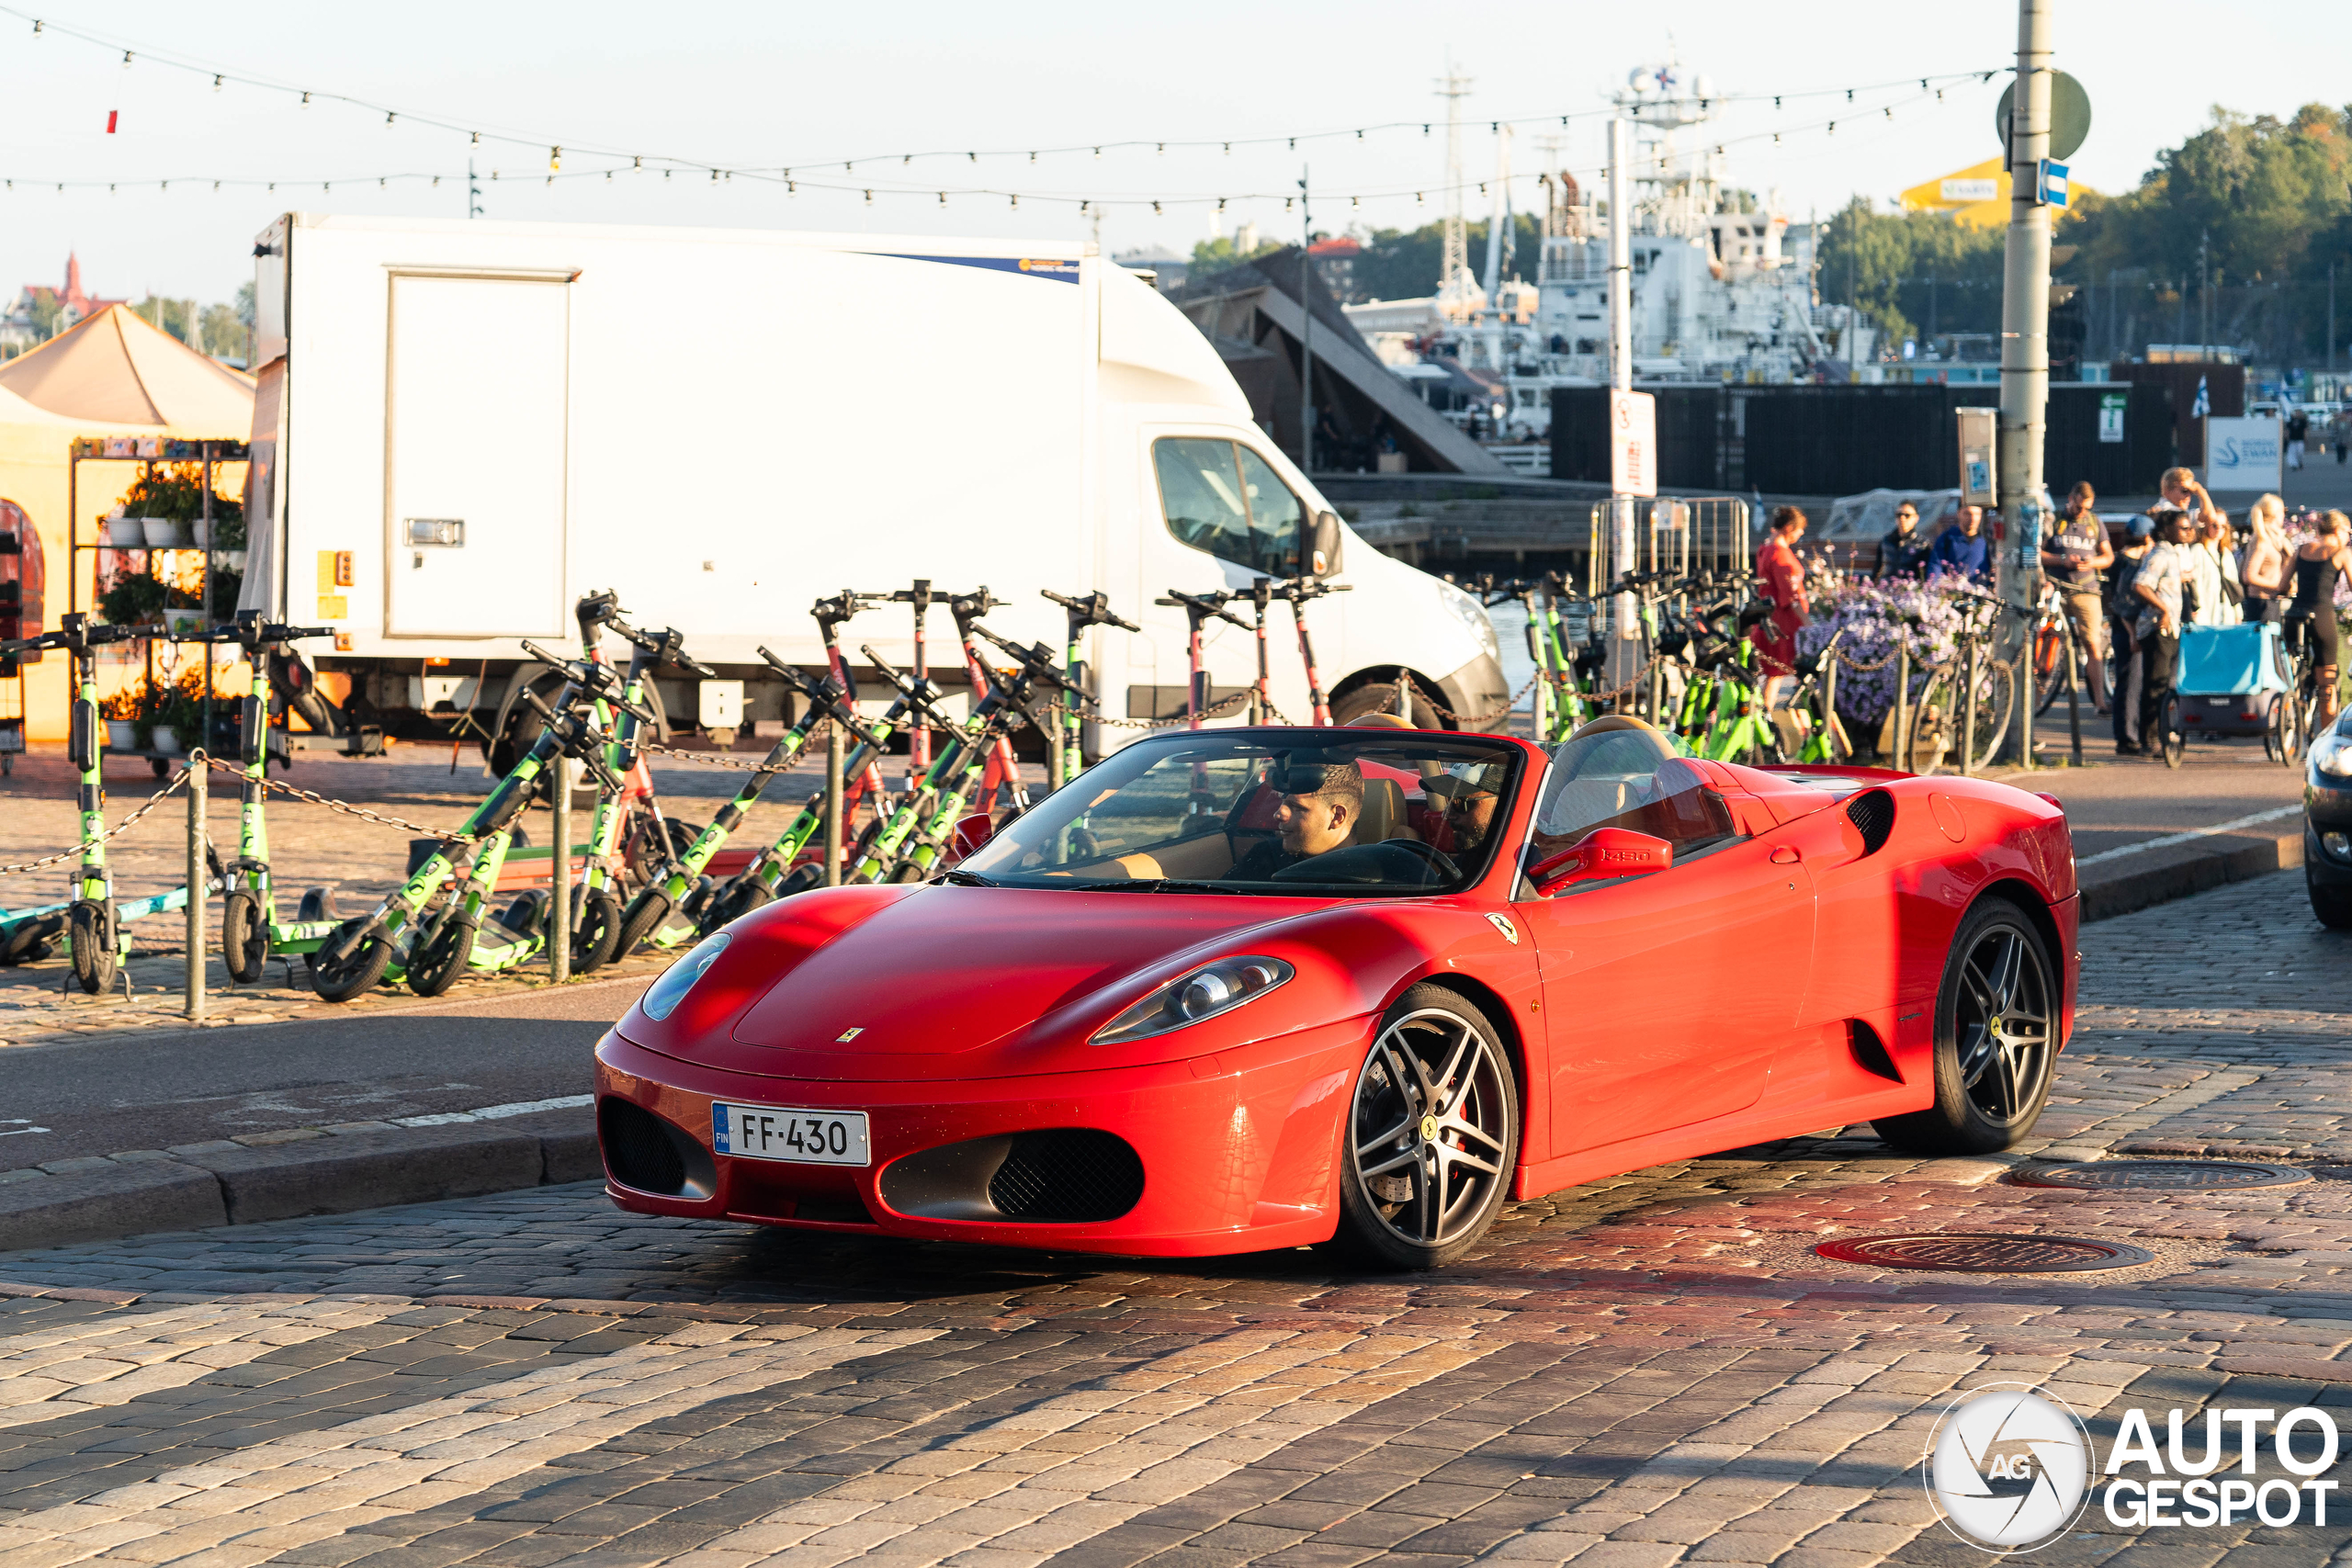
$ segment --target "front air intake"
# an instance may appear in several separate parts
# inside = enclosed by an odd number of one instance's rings
[[[1145,1173],[1139,1156],[1124,1139],[1102,1130],[1062,1128],[998,1135],[925,1150],[894,1162],[882,1172],[878,1187],[884,1202],[899,1213],[928,1218],[1045,1223],[1096,1223],[1117,1219],[1131,1211],[1144,1195]]]
[[[598,1105],[599,1141],[606,1170],[615,1181],[636,1190],[659,1196],[706,1199],[716,1190],[716,1173],[710,1156],[682,1131],[662,1118],[626,1100],[607,1095]]]
[[[1872,789],[1856,795],[1846,803],[1845,813],[1862,837],[1864,856],[1875,853],[1883,846],[1891,833],[1894,817],[1894,802],[1884,789]]]

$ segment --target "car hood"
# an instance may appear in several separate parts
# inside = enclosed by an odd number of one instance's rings
[[[1106,1020],[1148,987],[1120,983],[1205,947],[1214,957],[1240,934],[1329,907],[1326,900],[1136,893],[1088,893],[944,886],[927,887],[887,904],[843,929],[809,928],[815,942],[735,1019],[726,1049],[706,1039],[695,1059],[767,1075],[845,1079],[963,1077],[981,1070],[980,1056],[1045,1024],[1059,1035],[1073,1027],[1074,1009],[1110,988],[1095,1008]]]

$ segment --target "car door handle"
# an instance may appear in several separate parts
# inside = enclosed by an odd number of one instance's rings
[[[1801,858],[1800,852],[1794,846],[1781,845],[1773,849],[1770,857],[1770,863],[1776,864],[1790,864],[1798,863]]]

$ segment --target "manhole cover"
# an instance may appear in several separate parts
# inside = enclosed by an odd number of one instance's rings
[[[2132,1189],[2170,1190],[2199,1190],[2266,1188],[2298,1184],[2312,1179],[2310,1172],[2295,1168],[2247,1161],[2207,1160],[2118,1160],[2066,1164],[2023,1169],[2013,1177],[2018,1183],[2030,1186],[2089,1190]]]
[[[1963,1233],[1869,1236],[1826,1242],[1814,1247],[1815,1254],[1828,1259],[1887,1268],[1960,1272],[2029,1273],[2097,1270],[2124,1268],[2152,1261],[2154,1254],[2132,1246],[2059,1236]]]

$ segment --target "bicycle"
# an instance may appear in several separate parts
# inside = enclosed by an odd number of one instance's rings
[[[239,841],[238,856],[225,866],[227,886],[221,919],[221,952],[227,974],[236,984],[250,985],[262,980],[268,958],[309,954],[335,927],[331,897],[323,887],[305,890],[291,923],[278,920],[266,818],[268,726],[272,712],[283,713],[281,661],[296,641],[334,635],[331,626],[305,627],[266,621],[260,611],[240,611],[233,620],[199,632],[172,634],[173,642],[233,643],[244,651],[252,686],[242,705]]]
[[[1930,775],[1941,770],[1957,737],[1961,739],[1962,770],[1968,773],[1996,752],[2015,715],[2017,677],[2009,663],[1990,656],[1995,615],[2010,607],[2001,599],[1957,589],[1951,592],[1960,618],[1953,656],[1946,661],[1912,673],[1922,680],[1918,694],[1909,706],[1908,734],[1902,748],[1908,752],[1906,772]]]

